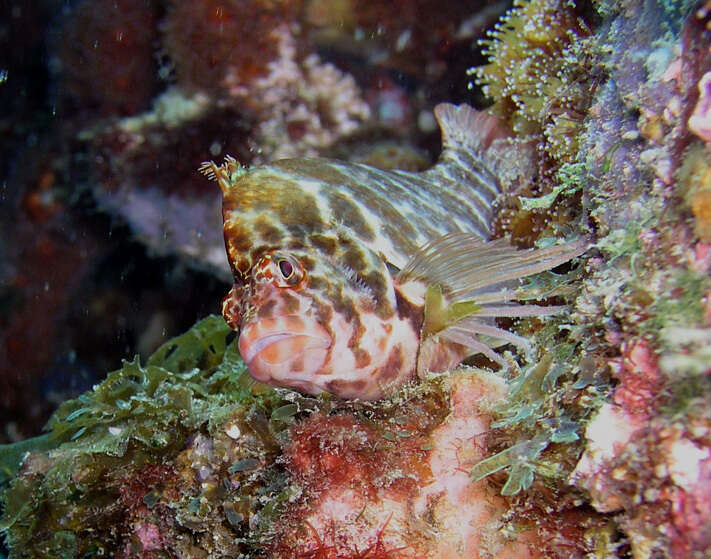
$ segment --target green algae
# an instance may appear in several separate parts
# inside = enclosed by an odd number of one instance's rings
[[[175,441],[179,428],[189,431],[207,423],[209,430],[221,422],[230,406],[243,402],[252,395],[243,378],[246,369],[239,356],[235,341],[226,343],[232,332],[221,317],[212,316],[200,321],[186,333],[164,344],[142,366],[137,358],[124,364],[120,370],[110,373],[105,380],[89,392],[62,404],[49,421],[47,427],[51,438],[58,441],[73,440],[86,451],[122,457],[131,441],[149,448],[159,448],[168,446]]]
[[[229,440],[221,429],[226,421],[240,418],[243,431],[259,431],[253,424],[285,404],[277,392],[250,381],[239,355],[235,336],[221,317],[211,316],[200,321],[186,333],[165,343],[143,365],[136,359],[126,362],[92,390],[62,404],[47,424],[45,435],[1,448],[5,481],[16,474],[21,459],[21,474],[7,484],[3,492],[4,511],[0,527],[5,534],[11,557],[75,557],[105,554],[117,542],[117,526],[152,522],[158,527],[161,511],[200,498],[201,490],[180,471],[179,457],[186,452],[197,457],[200,442],[210,435]],[[275,436],[279,428],[266,423],[261,435],[271,440],[257,445],[262,450],[276,447]],[[184,514],[180,519],[188,526],[203,523],[205,518],[190,519]],[[241,464],[251,461],[256,468],[257,458],[244,456]],[[146,506],[147,514],[139,513],[141,505]],[[273,490],[281,491],[277,482]]]
[[[519,197],[522,209],[527,210],[537,209],[540,210],[549,210],[559,196],[569,197],[581,191],[587,183],[587,166],[585,162],[577,162],[573,163],[565,163],[560,166],[556,173],[556,184],[549,193],[535,197]]]
[[[535,461],[543,450],[550,444],[543,435],[534,439],[520,442],[492,456],[481,461],[472,468],[469,473],[472,481],[476,482],[505,468],[509,469],[508,478],[501,490],[501,495],[511,496],[529,488],[533,482],[536,469]]]
[[[552,190],[539,196],[521,196],[522,208],[552,213],[562,198],[571,200],[579,220],[596,229],[599,237],[592,250],[602,268],[569,272],[562,290],[559,276],[550,272],[529,279],[523,290],[532,297],[570,296],[575,288],[582,288],[572,316],[518,321],[517,328],[533,337],[539,360],[515,371],[506,400],[497,408],[491,456],[475,465],[469,472],[474,482],[503,471],[507,477],[500,492],[536,504],[536,479],[561,496],[571,489],[564,487],[585,443],[581,439],[586,422],[602,403],[608,401],[614,384],[607,369],[627,340],[645,339],[660,356],[660,369],[669,377],[658,412],[675,420],[686,420],[707,405],[709,352],[709,330],[704,325],[704,299],[709,290],[709,277],[674,255],[665,262],[655,259],[655,253],[671,254],[676,241],[658,234],[684,222],[668,199],[649,185],[651,173],[627,139],[605,136],[587,123],[580,128],[582,150],[570,150],[551,174],[556,178]],[[142,367],[137,361],[124,365],[116,385],[99,391],[95,396],[68,402],[48,436],[10,449],[14,463],[28,450],[42,451],[85,445],[80,455],[86,457],[92,444],[102,449],[99,463],[74,461],[83,476],[99,466],[105,472],[132,462],[156,463],[175,455],[186,433],[202,429],[217,435],[219,427],[235,417],[251,417],[253,430],[268,440],[280,424],[292,422],[304,408],[268,389],[250,386],[226,327],[216,319],[178,344],[169,342]],[[58,505],[48,503],[57,496],[74,504],[86,498],[85,481],[65,477],[60,481],[50,479],[40,490],[28,476],[16,481],[6,496],[5,526],[16,534],[39,528],[30,518],[44,507],[54,507],[53,517],[69,514],[70,506],[57,513]],[[255,504],[230,494],[217,509],[212,503],[220,488],[188,492],[179,500],[185,525],[203,529],[202,517],[218,512],[238,534]],[[277,513],[279,505],[293,498],[297,489],[282,482],[278,475],[269,474],[259,486],[258,499],[272,497],[261,518]],[[262,462],[256,455],[238,456],[227,464],[228,473],[243,482],[263,473]],[[45,548],[64,556],[77,556],[77,531],[59,530],[48,539]],[[164,507],[160,490],[153,486],[140,500],[151,509]],[[594,556],[606,556],[614,545],[614,532],[619,529],[611,518],[607,531],[610,543],[601,543]],[[393,428],[380,434],[387,442],[410,436],[410,432]],[[601,86],[593,98],[603,106],[615,89]],[[626,175],[620,165],[623,159],[637,163]],[[611,131],[625,128],[611,119]],[[608,37],[610,50],[622,48]],[[133,412],[144,423],[132,425]],[[366,405],[361,415],[377,413]],[[554,141],[548,141],[544,149],[556,149]],[[14,472],[11,464],[3,467],[9,476]],[[591,147],[600,142],[601,153]],[[93,507],[101,501],[94,495]],[[264,490],[272,482],[273,492]],[[543,96],[535,103],[547,103]],[[54,494],[42,494],[49,487]]]
[[[291,441],[290,430],[312,418],[335,423],[345,413],[373,429],[396,457],[407,455],[399,446],[416,438],[413,448],[419,448],[421,437],[441,423],[449,412],[447,387],[441,379],[405,388],[382,402],[346,402],[327,395],[316,398],[286,390],[272,389],[251,380],[238,354],[236,337],[221,318],[211,316],[199,322],[186,333],[164,344],[144,364],[135,359],[126,363],[90,391],[61,405],[47,425],[48,432],[39,439],[14,445],[15,462],[9,464],[7,474],[14,477],[1,493],[5,507],[1,526],[12,558],[39,557],[145,556],[160,547],[160,555],[200,557],[262,557],[280,526],[290,526],[282,520],[310,490],[284,469],[283,453]],[[332,432],[333,444],[348,433]],[[399,461],[391,469],[398,473],[402,465]]]
[[[543,326],[520,321],[517,328],[530,336],[538,360],[514,376],[506,403],[498,409],[489,449],[499,451],[470,470],[474,480],[489,475],[504,483],[503,493],[517,496],[513,511],[540,506],[539,496],[552,493],[562,502],[582,489],[585,502],[610,515],[608,528],[597,533],[599,545],[590,556],[675,556],[682,548],[691,556],[707,556],[708,540],[698,535],[704,528],[675,525],[674,515],[659,511],[683,509],[684,498],[706,508],[707,481],[698,476],[686,491],[665,473],[669,446],[708,448],[711,342],[708,302],[710,292],[706,193],[702,184],[709,166],[708,152],[686,126],[701,76],[709,69],[699,45],[708,43],[708,12],[696,2],[643,0],[625,3],[601,0],[588,6],[596,12],[591,35],[568,40],[567,54],[554,43],[537,55],[529,50],[520,31],[529,23],[525,17],[545,17],[544,2],[519,2],[488,43],[490,63],[477,72],[493,97],[495,112],[509,119],[520,142],[523,133],[540,133],[541,125],[533,126],[539,107],[556,108],[558,92],[546,90],[550,77],[537,69],[542,54],[556,58],[547,67],[569,69],[589,67],[588,92],[579,98],[589,103],[563,159],[551,136],[538,143],[546,175],[535,178],[538,187],[521,189],[507,207],[508,221],[501,220],[503,232],[532,243],[543,234],[570,226],[589,231],[594,238],[569,317],[547,319]],[[620,445],[608,459],[595,454],[595,432],[585,441],[585,427],[603,403],[614,417],[640,422],[642,435]],[[521,95],[514,104],[510,92],[530,90],[533,84],[542,94],[534,99]],[[559,142],[566,138],[565,129],[547,128]],[[536,69],[541,83],[530,83],[526,68]],[[576,52],[572,40],[587,44],[588,54]],[[535,234],[521,233],[520,223],[537,227]],[[661,487],[672,492],[656,498],[650,488]],[[568,210],[561,220],[560,207]]]
[[[536,334],[536,342],[549,349],[539,360],[524,368],[510,381],[507,396],[492,410],[495,418],[491,425],[496,437],[504,442],[501,450],[476,464],[469,473],[474,482],[501,471],[506,470],[506,480],[501,490],[502,495],[513,496],[530,489],[537,476],[547,487],[556,488],[566,479],[582,449],[581,434],[586,421],[610,392],[609,379],[584,361],[585,350],[572,340],[561,341],[561,331],[570,333],[562,319],[555,319]]]

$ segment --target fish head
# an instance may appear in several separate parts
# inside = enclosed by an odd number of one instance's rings
[[[414,375],[420,328],[417,308],[399,312],[393,279],[384,261],[377,255],[338,234],[332,235],[328,253],[318,248],[324,245],[324,234],[319,232],[319,239],[307,236],[287,248],[277,247],[265,248],[256,256],[247,276],[241,275],[223,302],[223,315],[232,328],[239,331],[239,349],[252,377],[270,385],[290,388],[313,394],[329,392],[345,398],[378,399]]]
[[[361,222],[329,211],[328,193],[338,189],[338,177],[332,178],[329,165],[313,160],[309,164],[314,170],[308,179],[293,173],[288,159],[278,165],[245,169],[228,157],[222,167],[208,161],[200,168],[204,174],[217,180],[223,192],[223,229],[228,259],[235,283],[223,302],[223,316],[230,326],[239,333],[239,349],[250,373],[256,380],[275,386],[291,388],[312,394],[327,392],[346,398],[377,399],[415,375],[423,308],[401,302],[384,256],[368,243],[367,235],[374,236],[374,231],[361,231]]]
[[[264,252],[255,262],[245,283],[235,283],[223,302],[223,315],[230,326],[239,333],[239,349],[251,375],[258,381],[279,386],[286,386],[312,392],[308,383],[292,377],[300,373],[307,378],[322,368],[326,360],[329,348],[333,345],[333,335],[323,326],[308,287],[309,278],[301,259],[295,253],[276,249]]]

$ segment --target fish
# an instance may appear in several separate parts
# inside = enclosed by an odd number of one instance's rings
[[[222,303],[222,314],[229,326],[239,333],[238,347],[251,376],[259,382],[316,395],[325,392],[347,399],[375,400],[388,396],[399,386],[432,372],[444,372],[478,352],[504,367],[506,362],[496,349],[504,343],[529,351],[529,340],[496,325],[496,318],[545,315],[559,312],[562,308],[521,303],[520,279],[558,266],[583,252],[587,243],[582,238],[539,249],[517,249],[504,239],[489,240],[493,203],[501,193],[492,146],[506,134],[496,118],[469,106],[442,103],[433,111],[441,131],[443,148],[437,164],[424,172],[386,171],[366,165],[325,158],[291,158],[249,168],[227,155],[221,166],[209,160],[199,168],[209,179],[217,181],[222,191],[223,232],[234,283]]]

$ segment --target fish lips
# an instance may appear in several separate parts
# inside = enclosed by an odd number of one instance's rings
[[[283,320],[259,320],[242,326],[239,342],[240,353],[246,364],[252,377],[261,382],[282,386],[297,387],[308,392],[321,392],[314,386],[311,391],[308,380],[322,369],[332,343],[331,337],[325,329],[314,321],[301,320],[302,327],[297,330],[284,327]]]

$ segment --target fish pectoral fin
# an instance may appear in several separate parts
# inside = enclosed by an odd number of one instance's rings
[[[454,302],[475,300],[481,302],[484,294],[487,303],[506,302],[515,297],[510,287],[517,284],[518,280],[555,267],[583,253],[589,245],[588,239],[584,238],[539,249],[517,249],[504,239],[484,241],[475,233],[456,232],[439,237],[421,247],[397,276],[396,280],[400,285],[413,281],[420,281],[427,285],[439,285],[448,300]]]
[[[429,337],[422,342],[419,350],[417,364],[417,375],[420,379],[424,379],[430,373],[440,373],[448,371],[456,367],[471,353],[469,349],[457,343],[439,339],[436,337]]]
[[[423,339],[434,335],[452,325],[467,317],[475,315],[482,307],[474,301],[458,301],[447,305],[440,285],[435,284],[427,287],[424,299],[424,318],[422,330],[422,335]]]
[[[522,250],[514,247],[504,240],[485,242],[472,234],[454,233],[439,238],[421,248],[396,278],[400,284],[415,281],[425,283],[421,357],[418,361],[418,372],[452,364],[478,352],[504,367],[508,367],[504,358],[493,349],[505,344],[512,344],[530,358],[532,354],[530,340],[495,325],[495,318],[510,317],[544,316],[564,311],[566,306],[542,306],[515,302],[535,293],[517,289],[518,280],[555,267],[583,253],[588,245],[588,240],[583,238],[570,242],[539,249]]]

